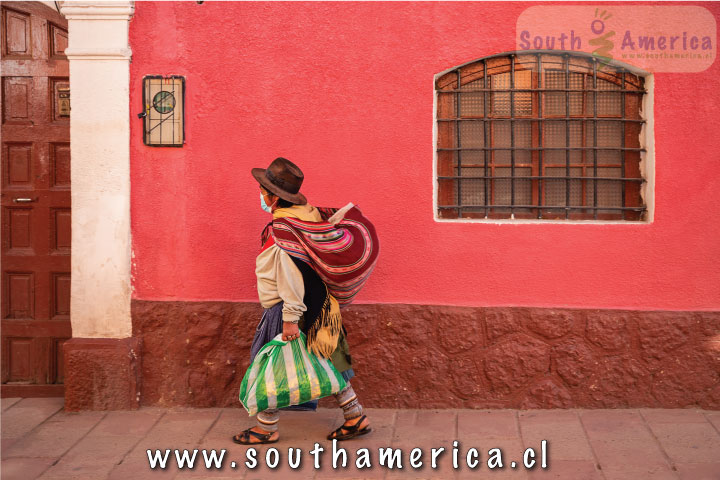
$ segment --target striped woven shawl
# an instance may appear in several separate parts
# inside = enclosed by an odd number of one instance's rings
[[[341,306],[349,305],[368,279],[376,264],[379,252],[379,241],[373,225],[360,211],[357,207],[353,205],[334,226],[327,220],[339,209],[317,207],[323,222],[311,222],[288,217],[276,218],[263,230],[262,244],[271,233],[276,244],[290,255],[308,264],[319,276],[327,286],[328,290],[335,298]]]

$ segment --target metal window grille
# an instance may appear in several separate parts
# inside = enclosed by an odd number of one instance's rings
[[[185,139],[184,118],[185,96],[185,78],[181,76],[164,76],[148,75],[143,78],[143,110],[138,116],[143,119],[143,140],[145,145],[161,147],[182,147]]]
[[[499,54],[464,65],[443,75],[436,80],[438,137],[437,150],[438,214],[440,218],[467,218],[571,220],[611,220],[642,221],[647,212],[641,193],[645,181],[640,168],[641,152],[646,151],[640,144],[640,132],[644,121],[640,113],[645,79],[611,63],[604,63],[589,54],[535,50]]]

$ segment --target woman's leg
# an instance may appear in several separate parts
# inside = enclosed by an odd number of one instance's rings
[[[338,403],[338,406],[342,409],[345,420],[349,420],[361,416],[363,412],[362,406],[359,402],[358,398],[349,382],[348,381],[346,387],[342,390],[334,395]]]
[[[260,349],[279,333],[282,333],[282,309],[283,303],[282,301],[269,308],[264,310],[261,320],[257,325],[251,348],[251,361],[252,363]],[[235,442],[244,444],[253,443],[267,443],[262,441],[255,436],[248,433],[248,431],[252,431],[258,434],[265,435],[270,434],[269,441],[275,441],[279,436],[278,429],[279,411],[275,409],[271,410],[270,409],[257,413],[256,420],[257,425],[250,428],[233,437]]]
[[[259,412],[256,417],[257,427],[267,432],[275,432],[278,430],[279,414],[279,409],[269,409]]]
[[[275,409],[268,409],[257,414],[256,419],[257,425],[248,429],[233,437],[233,441],[242,444],[251,444],[274,443],[279,439],[278,427],[279,417],[279,410]]]
[[[363,413],[363,409],[356,394],[348,381],[346,387],[335,395],[339,407],[343,410],[343,414],[345,421],[343,425],[331,433],[327,438],[331,440],[333,439],[344,440],[371,432],[369,420]]]

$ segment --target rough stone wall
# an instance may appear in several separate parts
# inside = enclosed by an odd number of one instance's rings
[[[356,376],[352,382],[365,407],[430,408],[518,408],[699,407],[720,410],[720,312],[639,311],[525,308],[515,307],[497,308],[378,304],[353,305],[343,310]],[[258,304],[222,302],[166,302],[134,300],[132,310],[134,336],[142,338],[142,405],[213,407],[239,406],[238,389],[249,362],[250,343],[263,309]],[[333,401],[326,399],[322,403],[330,407]]]
[[[105,338],[72,338],[65,342],[63,348],[65,371],[65,400],[64,407],[66,411],[95,410],[122,410],[137,409],[140,405],[142,375],[140,366],[142,347],[140,337],[128,337],[123,339]]]

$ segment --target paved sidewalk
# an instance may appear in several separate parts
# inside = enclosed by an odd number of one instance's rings
[[[550,479],[659,479],[720,479],[720,412],[691,409],[523,410],[400,410],[366,409],[375,430],[367,436],[340,443],[348,458],[347,468],[333,469],[332,443],[324,439],[327,433],[342,422],[340,410],[320,409],[316,412],[283,412],[281,419],[281,441],[256,448],[257,468],[247,468],[247,447],[232,443],[230,436],[253,423],[242,408],[188,409],[143,408],[137,411],[65,413],[62,398],[9,399],[2,399],[2,480],[61,479],[201,479],[327,478]],[[400,448],[402,470],[380,465],[379,448]],[[226,450],[222,469],[206,469],[202,449]],[[166,469],[150,470],[147,450],[171,450]],[[178,469],[174,450],[198,450],[195,468]],[[503,468],[488,469],[489,449],[501,448]],[[288,466],[288,448],[301,448],[300,466],[295,471]],[[270,447],[276,447],[280,465],[271,470],[266,463],[266,453]],[[523,453],[528,446],[535,450],[535,469],[524,468]],[[319,454],[320,469],[316,469],[310,452],[317,440],[325,450]],[[479,465],[475,470],[466,466],[469,450],[471,463],[475,461],[472,448],[478,449]],[[541,440],[546,440],[547,469],[541,468]],[[436,469],[431,466],[432,448],[446,448],[437,457]],[[370,468],[358,469],[356,462],[362,463],[369,453]],[[422,462],[421,468],[412,468],[410,461]],[[276,451],[269,451],[270,464],[275,460]],[[455,449],[459,468],[452,465]]]

